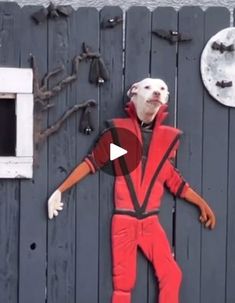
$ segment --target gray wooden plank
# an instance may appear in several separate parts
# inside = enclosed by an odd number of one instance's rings
[[[235,186],[234,182],[235,178],[235,171],[234,169],[235,165],[233,156],[235,151],[235,143],[234,139],[235,125],[235,112],[234,108],[230,108],[229,111],[229,134],[228,132],[229,137],[228,170],[228,198],[227,221],[227,246],[226,277],[226,303],[231,303],[235,301],[235,290],[233,281],[235,280],[235,264],[234,260],[235,250],[235,245],[234,241],[235,235],[235,224],[234,219],[235,207],[234,202],[235,190]],[[235,13],[234,11],[233,16],[234,20]],[[235,19],[233,22],[235,23]]]
[[[20,188],[19,180],[12,180],[2,179],[0,182],[0,302],[17,303],[18,282],[19,274],[18,269],[19,261],[18,263],[19,227],[19,212],[20,198],[19,194]],[[20,48],[17,46],[20,45],[20,9],[18,5],[14,3],[0,2],[0,24],[1,28],[0,35],[1,44],[0,51],[0,67],[19,67],[19,60]]]
[[[203,194],[205,199],[209,201],[217,216],[217,228],[212,232],[204,229],[202,233],[201,270],[201,303],[212,302],[216,303],[225,302],[226,253],[226,231],[227,209],[227,166],[228,144],[228,108],[221,105],[210,97],[205,90],[204,101],[204,129],[203,152]],[[205,39],[206,41],[213,35],[220,30],[229,26],[230,20],[230,15],[228,9],[216,7],[210,7],[205,14]]]
[[[89,176],[78,185],[76,199],[76,302],[85,302],[90,303],[98,301],[98,253],[99,217],[99,174]],[[84,42],[95,51],[99,51],[99,12],[94,8],[79,8],[76,13],[77,35],[75,43],[77,51],[81,51],[82,42]],[[90,64],[83,62],[80,67],[78,83],[76,86],[76,101],[79,102],[92,98],[99,102],[98,87],[88,82],[88,76]],[[99,130],[99,106],[92,111],[92,119],[95,130],[89,137],[77,132],[76,138],[77,146],[76,159],[78,164],[84,158],[94,143]],[[75,128],[78,130],[78,123]]]
[[[234,167],[235,167],[234,161],[235,145],[234,135],[235,129],[235,112],[234,108],[230,108],[229,119],[229,139],[228,172],[228,197],[227,220],[227,250],[226,273],[226,303],[231,303],[235,301],[235,290],[234,286],[235,274],[235,264],[234,260],[235,250],[235,245],[234,241],[235,235],[235,224],[234,219],[235,207],[234,202],[235,190],[235,186],[234,182],[235,178],[235,171]]]
[[[126,18],[126,22],[125,63],[124,88],[126,92],[130,85],[149,76],[150,70],[150,59],[151,25],[151,16],[150,12],[146,7],[140,6],[132,7],[127,11]],[[148,290],[148,264],[146,259],[139,250],[137,264],[137,273],[136,286],[133,292],[133,302],[144,302],[147,300]],[[125,99],[127,98],[125,95]]]
[[[126,93],[127,90],[133,83],[143,79],[144,77],[148,77],[150,72],[150,53],[151,31],[151,16],[150,12],[146,7],[142,6],[133,6],[127,11],[126,16],[126,38],[125,47],[125,76],[124,74],[125,83],[124,88]]]
[[[191,42],[179,44],[178,53],[178,89],[177,112],[177,126],[185,132],[182,137],[177,159],[177,165],[182,174],[194,190],[200,194],[201,190],[202,160],[202,130],[203,126],[202,122],[203,106],[203,88],[199,73],[200,55],[204,42],[204,12],[198,7],[184,7],[179,12],[179,25],[178,30],[182,33],[187,33],[191,35],[193,39]],[[182,302],[200,302],[200,237],[201,227],[198,218],[198,210],[194,207],[177,198],[176,209],[176,225],[175,234],[176,258],[183,272],[183,278],[181,292],[181,298]]]
[[[47,197],[47,141],[40,146],[37,156],[34,150],[34,159],[38,162],[34,167],[32,180],[21,180],[21,188],[20,195],[21,199],[20,208],[20,225],[19,268],[20,273],[19,290],[19,302],[25,303],[32,302],[38,303],[45,301],[46,271],[47,228],[47,215],[45,205]],[[40,74],[43,75],[47,70],[47,23],[37,26],[31,17],[31,14],[41,9],[41,6],[25,6],[21,11],[21,30],[24,33],[21,38],[21,67],[29,67],[29,54],[32,53],[36,58]],[[35,115],[34,124],[34,132],[39,131],[47,126],[47,113],[39,114],[40,107],[35,106],[34,111]],[[37,122],[41,117],[41,123]]]
[[[160,78],[164,80],[167,84],[169,89],[170,94],[168,106],[169,106],[169,116],[166,122],[174,127],[175,119],[175,104],[176,100],[175,96],[176,92],[175,82],[176,72],[177,44],[170,44],[169,41],[160,38],[152,34],[151,39],[151,64],[150,69],[151,77],[156,78]],[[178,15],[174,8],[168,7],[159,7],[153,11],[152,16],[152,31],[158,29],[173,30],[177,30],[178,22]]]
[[[123,45],[123,25],[119,25],[112,29],[102,29],[100,33],[100,51],[109,71],[111,76],[109,81],[102,86],[100,90],[100,100],[99,104],[100,108],[100,130],[104,130],[104,121],[116,117],[120,117],[123,113],[122,77]],[[99,222],[99,302],[111,302],[112,290],[112,271],[111,236],[111,226],[110,226],[113,208],[113,177],[102,172],[100,172],[100,199]],[[100,21],[106,20],[118,16],[122,16],[123,12],[119,7],[107,6],[102,9],[100,13]]]
[[[235,291],[233,282],[235,278],[235,268],[234,259],[235,249],[234,240],[235,232],[234,215],[235,211],[234,206],[234,199],[235,189],[234,182],[235,178],[234,161],[233,157],[234,153],[234,148],[235,144],[234,139],[234,135],[235,127],[234,123],[235,113],[231,107],[229,115],[229,156],[228,161],[229,159],[228,166],[228,194],[227,225],[227,250],[226,273],[226,302],[231,303],[235,301]]]
[[[176,44],[172,45],[167,41],[159,38],[152,34],[151,39],[151,60],[150,73],[152,78],[161,78],[167,83],[170,94],[169,104],[169,116],[165,123],[170,125],[174,125],[175,107],[175,97],[176,57]],[[152,31],[158,29],[173,30],[177,30],[177,22],[178,14],[173,8],[167,7],[159,7],[152,12]],[[172,246],[173,236],[173,216],[174,198],[170,193],[166,192],[162,201],[161,210],[159,217],[163,227],[167,234],[170,243]],[[152,266],[150,268],[148,302],[156,302],[156,297],[158,297],[158,293],[156,285],[156,278]]]
[[[48,229],[48,270],[47,274],[48,278],[47,286],[48,300],[49,303],[58,302],[75,302],[75,271],[76,265],[75,261],[76,257],[75,252],[75,187],[70,191],[66,192],[63,196],[65,203],[64,209],[57,218],[49,222]],[[76,157],[76,114],[67,120],[59,131],[48,139],[48,187],[49,191],[48,196],[54,191],[75,165]],[[75,12],[67,18],[50,19],[48,22],[48,70],[50,71],[63,64],[65,67],[65,71],[49,81],[51,86],[72,72],[71,60],[74,55],[74,47],[73,43],[76,38]],[[49,125],[56,121],[66,110],[77,102],[74,96],[74,92],[77,82],[72,84],[61,92],[52,101],[55,105],[49,112]]]

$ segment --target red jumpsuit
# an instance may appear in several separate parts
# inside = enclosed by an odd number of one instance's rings
[[[114,161],[115,171],[123,171],[122,175],[119,174],[115,179],[114,202],[115,206],[114,214],[112,218],[112,245],[113,267],[113,290],[112,303],[131,303],[131,291],[134,287],[136,276],[137,247],[141,249],[148,260],[153,264],[155,272],[159,282],[160,295],[159,296],[159,303],[179,303],[179,289],[181,281],[181,272],[171,253],[171,249],[164,231],[159,221],[158,216],[161,201],[164,191],[164,185],[166,185],[174,195],[183,198],[185,192],[189,186],[183,179],[179,173],[171,163],[170,159],[174,158],[176,150],[179,144],[179,137],[181,133],[178,129],[160,124],[165,117],[165,112],[166,107],[162,106],[156,118],[149,147],[147,161],[143,172],[141,161],[135,170],[129,173],[128,164],[124,156]],[[120,146],[128,139],[119,132],[119,128],[125,128],[135,134],[141,143],[142,140],[140,127],[136,114],[134,105],[130,102],[127,111],[130,117],[121,119],[115,119],[111,121],[113,127],[103,133],[99,140],[92,151],[85,159],[93,172],[105,165],[109,160],[109,144],[112,142]]]

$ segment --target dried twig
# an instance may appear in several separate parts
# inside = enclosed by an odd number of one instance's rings
[[[43,91],[45,91],[47,88],[49,81],[50,78],[55,75],[63,71],[64,70],[64,66],[61,66],[59,67],[53,71],[51,72],[50,72],[43,77],[42,81],[42,85],[40,89]]]
[[[91,52],[89,48],[83,42],[82,49],[82,54],[74,57],[72,64],[72,74],[68,76],[64,79],[59,82],[52,88],[48,90],[49,79],[60,72],[65,68],[62,66],[49,73],[44,76],[42,81],[39,80],[39,76],[38,69],[36,63],[35,57],[31,54],[31,64],[33,69],[34,77],[34,94],[35,102],[38,102],[44,106],[43,110],[48,109],[54,105],[49,105],[47,100],[55,96],[69,84],[77,79],[78,71],[80,62],[88,59],[97,60],[99,61],[99,66],[98,71],[95,71],[96,75],[92,78],[96,80],[92,82],[98,84],[102,83],[106,80],[108,80],[108,72],[101,58],[99,53]]]
[[[67,85],[73,81],[77,79],[78,64],[77,62],[79,58],[79,56],[74,58],[73,63],[73,71],[72,75],[69,76],[62,80],[58,83],[50,90],[47,89],[50,78],[62,71],[65,68],[62,66],[60,67],[51,72],[47,73],[43,78],[41,86],[40,83],[41,82],[39,79],[37,66],[35,61],[35,57],[31,55],[31,59],[34,77],[34,96],[35,102],[40,102],[43,106],[47,106],[47,102],[44,102],[47,100],[52,97],[56,95]]]
[[[81,109],[88,107],[88,106],[93,107],[96,105],[96,101],[91,99],[86,101],[81,104],[74,105],[74,106],[70,108],[64,113],[62,117],[57,120],[53,125],[43,131],[40,132],[39,136],[39,140],[42,141],[46,139],[46,138],[59,130],[62,125],[72,114]]]

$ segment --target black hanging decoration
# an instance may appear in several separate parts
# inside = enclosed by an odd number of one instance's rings
[[[50,3],[48,7],[48,17],[51,18],[58,18],[59,16],[59,10],[58,12],[56,6],[52,3]]]
[[[37,24],[45,22],[47,20],[48,12],[47,8],[44,8],[40,9],[40,10],[36,12],[31,16],[32,18]]]
[[[71,6],[69,5],[60,5],[56,7],[57,13],[58,11],[59,17],[60,15],[66,17],[67,17],[72,14],[73,10]]]
[[[89,82],[93,84],[102,84],[109,79],[109,75],[108,71],[100,54],[96,52],[92,52],[86,45],[83,41],[82,48],[82,53],[74,57],[72,63],[72,73],[57,83],[52,88],[48,89],[49,79],[63,71],[63,65],[50,72],[44,75],[44,77],[40,80],[35,58],[31,53],[30,58],[31,64],[33,71],[34,76],[33,87],[34,95],[34,99],[42,105],[43,105],[43,110],[46,110],[50,108],[55,105],[48,103],[48,99],[52,98],[63,90],[67,85],[71,83],[77,79],[80,63],[83,61],[91,61],[89,76]]]
[[[100,78],[104,80],[104,81],[108,81],[109,79],[109,73],[107,67],[106,67],[104,62],[102,58],[100,56],[99,60],[99,64]]]
[[[48,18],[54,19],[60,17],[67,17],[72,13],[73,9],[68,5],[60,5],[56,6],[56,5],[52,3],[51,2],[47,8],[43,8],[33,14],[32,13],[32,17],[37,24],[45,22],[47,19]]]
[[[76,104],[68,109],[64,113],[59,119],[46,129],[40,131],[35,134],[35,142],[39,143],[44,141],[50,136],[57,132],[68,118],[75,113],[80,110],[84,110],[83,111],[80,122],[79,129],[82,133],[89,134],[94,130],[94,128],[91,124],[90,113],[92,108],[95,108],[97,104],[95,100],[91,99],[89,99],[80,104]]]
[[[106,81],[109,80],[109,74],[107,69],[102,58],[100,56],[96,56],[98,57],[93,58],[91,62],[89,74],[89,82],[93,84],[102,84]]]
[[[109,28],[113,28],[119,24],[121,24],[123,22],[123,18],[119,16],[115,16],[114,18],[110,18],[106,20],[103,20],[101,24],[101,28],[104,29]]]
[[[90,135],[91,133],[94,129],[93,125],[91,121],[91,107],[95,105],[91,104],[93,103],[89,104],[84,108],[82,113],[81,116],[80,122],[79,129],[80,132],[86,135]]]
[[[151,32],[159,38],[162,38],[168,41],[169,41],[170,44],[173,44],[179,42],[184,42],[191,41],[192,39],[192,38],[189,34],[185,33],[181,33],[177,31],[171,30],[157,29]]]
[[[89,82],[93,84],[97,84],[99,77],[99,58],[93,58],[90,65],[89,76]]]

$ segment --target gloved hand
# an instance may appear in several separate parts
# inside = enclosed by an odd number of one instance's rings
[[[64,205],[61,201],[62,194],[60,190],[57,189],[50,197],[48,201],[48,215],[49,219],[51,219],[55,216],[58,216],[60,210],[61,211],[63,209],[63,205]]]
[[[58,188],[50,197],[48,201],[48,216],[51,220],[54,216],[58,216],[59,212],[63,209],[63,205],[64,205],[61,200],[62,198],[62,193],[63,193],[81,180],[91,172],[91,168],[90,167],[86,162],[87,161],[84,161],[78,165],[65,180]]]
[[[213,229],[215,227],[216,219],[214,214],[210,207],[209,207],[207,203],[203,203],[200,207],[201,214],[199,218],[199,219],[205,226],[205,227]]]
[[[185,193],[184,198],[186,201],[194,204],[198,207],[201,214],[200,215],[199,219],[201,223],[205,225],[205,227],[212,229],[214,229],[214,228],[216,224],[216,218],[214,213],[205,200],[191,188],[189,187]]]

